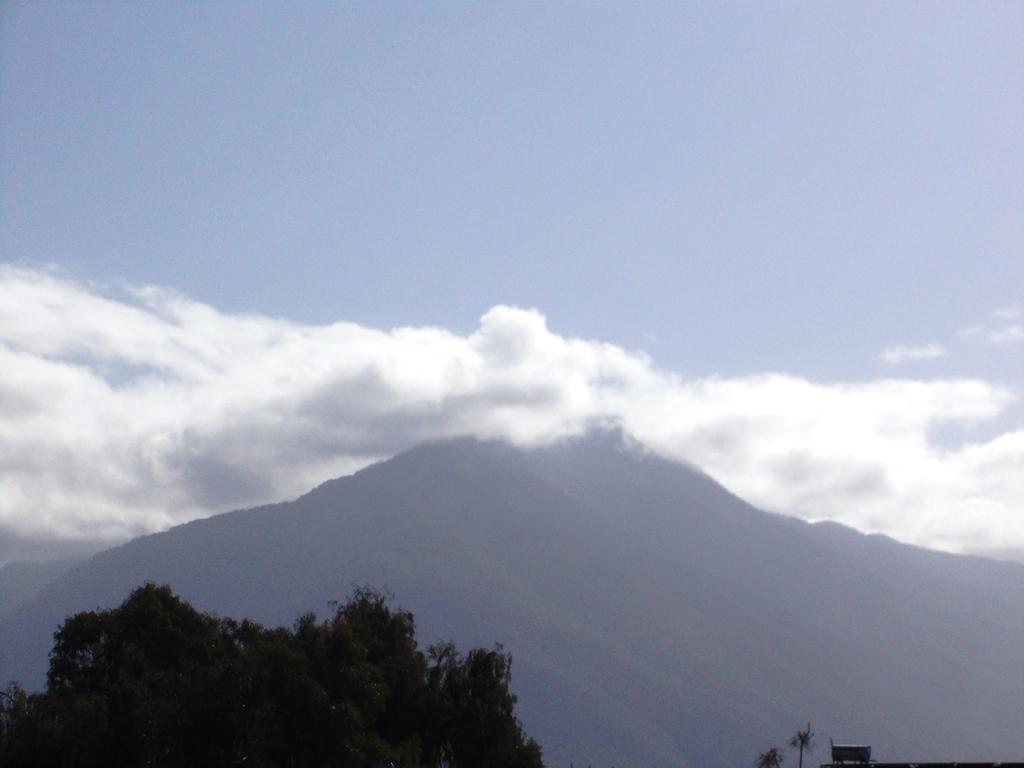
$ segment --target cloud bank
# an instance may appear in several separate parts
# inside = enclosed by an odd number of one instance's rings
[[[610,344],[558,335],[537,311],[497,305],[468,336],[426,326],[378,330],[349,323],[309,326],[257,315],[228,314],[159,287],[110,289],[76,282],[51,272],[0,266],[0,559],[11,556],[1,542],[102,540],[112,542],[217,512],[296,496],[316,484],[427,439],[469,434],[532,446],[579,434],[596,425],[616,426],[650,451],[699,466],[733,491],[760,506],[817,520],[830,519],[931,547],[980,553],[1024,548],[1024,430],[1009,431],[982,442],[942,448],[932,437],[937,427],[995,421],[1008,407],[1014,394],[982,380],[890,380],[826,385],[783,374],[689,380],[658,369],[648,357]]]

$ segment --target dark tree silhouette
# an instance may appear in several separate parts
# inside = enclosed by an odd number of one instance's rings
[[[802,768],[802,762],[804,751],[812,752],[814,748],[814,734],[811,729],[811,725],[809,721],[805,729],[800,729],[789,739],[789,745],[793,748],[798,749],[798,768]]]
[[[779,768],[784,759],[784,755],[782,751],[776,747],[772,747],[768,750],[759,754],[754,763],[754,768]]]
[[[147,585],[134,591],[118,609],[81,613],[69,618],[55,635],[46,692],[29,696],[15,685],[0,693],[0,764],[7,768],[45,765],[60,768],[218,766],[371,768],[385,764],[405,768],[477,768],[542,768],[539,746],[525,736],[513,712],[515,698],[509,690],[511,659],[498,648],[472,650],[463,657],[452,645],[436,646],[426,655],[418,650],[412,614],[391,608],[385,596],[361,588],[326,621],[303,615],[292,629],[267,629],[248,621],[237,622],[198,612],[164,586]]]
[[[428,680],[429,710],[435,719],[429,731],[437,736],[430,759],[444,766],[490,766],[494,768],[522,768],[540,764],[540,749],[532,739],[527,739],[513,713],[516,697],[508,690],[511,674],[511,658],[498,646],[491,650],[477,649],[462,657],[451,643],[432,646],[429,652],[431,664]]]

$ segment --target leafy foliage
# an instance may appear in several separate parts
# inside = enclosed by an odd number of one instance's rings
[[[56,632],[45,693],[29,695],[14,685],[0,695],[0,764],[14,768],[25,766],[255,766],[372,768],[389,762],[401,768],[448,767],[540,768],[540,747],[525,736],[514,714],[515,697],[509,690],[511,658],[498,647],[461,654],[450,644],[432,647],[427,654],[418,651],[412,614],[392,609],[383,595],[360,589],[326,621],[302,615],[292,630],[268,629],[248,621],[238,622],[201,613],[163,586],[139,587],[118,609],[76,614]]]
[[[782,751],[775,746],[762,753],[760,753],[754,763],[754,768],[779,768],[784,760],[784,755]]]

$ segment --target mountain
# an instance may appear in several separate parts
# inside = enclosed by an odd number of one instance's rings
[[[13,561],[0,565],[0,617],[5,616],[36,595],[45,587],[79,563],[83,558],[67,558],[59,560],[46,562],[24,561]]]
[[[324,485],[296,500],[196,521],[101,553],[61,577],[0,622],[0,679],[19,678],[29,686],[41,686],[52,632],[68,613],[121,602],[132,587],[148,580],[169,584],[199,609],[288,625],[303,611],[325,612],[328,600],[344,598],[355,584],[386,586],[417,617],[418,637],[428,641],[453,639],[462,647],[502,642],[514,656],[513,680],[525,729],[543,745],[549,766],[745,765],[810,720],[821,738],[872,743],[876,757],[888,760],[1007,760],[1024,756],[1024,566],[926,551],[831,524],[813,524],[756,510],[695,470],[633,451],[607,436],[534,451],[468,440],[428,444]]]

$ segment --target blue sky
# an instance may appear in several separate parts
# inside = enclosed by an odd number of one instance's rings
[[[248,313],[316,329],[341,320],[372,329],[436,326],[467,339],[496,304],[538,309],[558,338],[595,340],[646,353],[659,373],[691,379],[756,377],[773,371],[823,386],[864,385],[891,378],[928,384],[966,377],[1013,394],[1020,385],[1024,259],[1024,6],[1018,3],[514,3],[270,3],[162,4],[7,2],[0,9],[0,253],[5,265],[39,273],[9,272],[11,298],[28,284],[56,286],[64,312],[85,294],[138,304],[138,286],[160,286],[227,318]],[[1018,433],[1021,409],[1014,394],[986,417],[929,420],[920,438],[947,446]],[[19,324],[5,336],[8,347],[85,366],[109,384],[115,353],[70,340],[56,352]],[[799,501],[767,494],[761,501],[807,513]]]
[[[869,375],[882,346],[942,339],[999,307],[1018,304],[1024,279],[1024,58],[1020,54],[1024,11],[1018,3],[790,4],[551,4],[211,4],[5,4],[2,20],[2,249],[7,259],[57,263],[83,278],[116,278],[170,285],[224,309],[254,311],[311,322],[347,319],[378,326],[431,323],[467,330],[497,302],[540,307],[559,330],[650,350],[664,365],[696,373],[780,370],[843,378]]]

